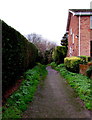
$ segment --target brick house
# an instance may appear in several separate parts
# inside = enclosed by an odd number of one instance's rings
[[[68,51],[67,56],[81,56],[79,55],[91,56],[92,58],[92,9],[69,9],[68,18],[66,31],[68,32]]]

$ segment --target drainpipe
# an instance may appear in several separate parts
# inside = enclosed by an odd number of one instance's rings
[[[80,55],[80,17],[81,13],[80,12],[79,19],[79,57]]]

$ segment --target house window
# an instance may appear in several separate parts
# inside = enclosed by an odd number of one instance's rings
[[[92,29],[92,16],[90,16],[90,29]]]
[[[72,42],[74,45],[74,34],[73,32],[72,38]]]

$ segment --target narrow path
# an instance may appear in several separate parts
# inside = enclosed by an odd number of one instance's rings
[[[80,102],[75,96],[76,96],[73,90],[59,74],[58,72],[54,70],[50,67],[47,67],[48,73],[48,75],[46,79],[44,80],[43,85],[40,86],[34,98],[33,102],[31,102],[27,110],[24,112],[22,117],[25,118],[90,118],[90,112],[86,109],[84,108]]]

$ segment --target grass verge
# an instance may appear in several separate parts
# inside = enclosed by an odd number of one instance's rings
[[[61,75],[65,78],[72,88],[74,88],[74,89],[78,95],[84,102],[85,105],[87,109],[92,110],[92,80],[90,79],[86,76],[84,76],[81,74],[70,72],[65,68],[64,64],[56,65],[54,62],[50,64],[52,67],[53,68],[60,72]]]
[[[35,93],[37,89],[37,87],[41,80],[42,80],[46,77],[47,73],[46,66],[39,64],[38,65],[24,73],[24,79],[22,83],[21,84],[20,88],[15,92],[8,98],[6,104],[3,106],[2,111],[3,109],[2,119],[4,120],[5,118],[10,119],[10,118],[14,119],[17,118],[21,118],[21,116],[22,112],[26,110],[28,105],[31,100],[32,102]]]

